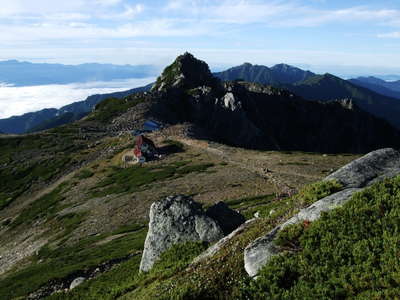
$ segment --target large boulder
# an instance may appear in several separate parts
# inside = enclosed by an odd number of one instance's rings
[[[213,219],[217,221],[223,231],[224,235],[228,235],[246,221],[245,217],[236,211],[231,209],[223,202],[219,202],[206,210],[206,215]]]
[[[201,205],[195,202],[189,197],[180,195],[168,197],[160,201],[153,203],[150,209],[150,215],[149,230],[145,241],[143,254],[140,266],[140,271],[149,271],[162,253],[172,246],[176,244],[192,241],[214,242],[219,240],[224,236],[224,232],[229,228],[233,228],[231,224],[226,225],[222,219],[218,221],[207,215],[203,210]]]
[[[348,201],[355,192],[359,191],[368,186],[385,178],[389,178],[400,174],[400,153],[394,149],[388,148],[372,152],[352,162],[325,178],[325,180],[337,180],[344,186],[343,190],[319,200],[310,206],[304,209],[284,223],[279,225],[265,235],[255,240],[246,247],[244,253],[244,260],[245,268],[248,274],[253,277],[257,275],[260,269],[274,256],[281,252],[280,248],[276,246],[274,242],[277,235],[281,230],[290,225],[299,223],[303,221],[314,221],[320,218],[322,212],[329,211],[342,205]]]
[[[391,148],[385,148],[371,152],[364,156],[350,163],[328,176],[325,180],[336,180],[342,184],[346,188],[359,188],[370,185],[387,177],[392,177],[400,173],[400,152]]]

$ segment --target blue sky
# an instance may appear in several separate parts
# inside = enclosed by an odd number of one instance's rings
[[[65,1],[43,0],[0,0],[0,26],[1,36],[0,60],[9,59],[66,63],[105,62],[120,64],[155,64],[163,66],[185,51],[189,51],[208,62],[215,70],[247,62],[269,65],[283,62],[318,71],[346,74],[375,74],[400,73],[400,0],[291,0],[287,1],[235,0],[171,0],[167,1],[153,0],[69,0]]]

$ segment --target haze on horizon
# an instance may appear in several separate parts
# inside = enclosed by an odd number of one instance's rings
[[[268,65],[282,62],[319,72],[330,72],[343,76],[400,73],[400,3],[396,0],[373,0],[369,1],[353,0],[291,0],[287,1],[235,0],[190,0],[149,1],[119,0],[73,0],[57,2],[50,0],[1,0],[0,27],[2,34],[2,46],[0,50],[0,60],[15,59],[36,62],[52,62],[72,64],[91,62],[122,64],[150,64],[164,66],[184,51],[190,51],[199,58],[208,62],[214,70],[247,62]]]

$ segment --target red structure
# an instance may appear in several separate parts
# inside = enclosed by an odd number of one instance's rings
[[[154,143],[149,139],[142,135],[136,137],[136,140],[134,150],[134,154],[135,156],[139,162],[144,162],[148,160],[152,159],[156,156],[157,152],[157,149]]]

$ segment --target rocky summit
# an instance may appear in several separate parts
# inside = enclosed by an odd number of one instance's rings
[[[177,57],[173,63],[165,69],[152,88],[152,91],[161,91],[170,88],[177,88],[188,89],[203,86],[212,86],[216,84],[218,80],[213,77],[207,64],[204,62],[197,59],[190,53],[187,52],[182,55]]]

